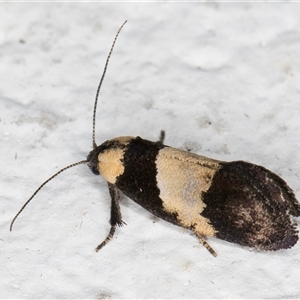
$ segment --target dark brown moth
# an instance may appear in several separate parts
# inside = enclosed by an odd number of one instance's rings
[[[271,250],[288,249],[295,245],[298,240],[298,231],[291,218],[300,216],[300,205],[290,187],[277,175],[263,167],[242,161],[226,162],[212,159],[164,145],[164,132],[162,131],[159,141],[154,142],[131,136],[118,137],[107,141],[98,146],[95,141],[95,121],[98,98],[100,90],[115,43],[120,32],[126,22],[124,22],[117,33],[107,58],[102,76],[97,91],[94,105],[93,118],[93,150],[88,154],[87,159],[65,167],[43,183],[27,201],[12,220],[10,230],[18,216],[42,187],[56,176],[67,169],[80,164],[87,164],[94,174],[101,175],[107,181],[111,199],[110,233],[96,249],[98,252],[113,236],[117,226],[121,226],[125,223],[122,219],[119,203],[121,191],[131,199],[156,216],[166,221],[193,231],[204,246],[216,257],[216,253],[206,242],[205,237],[216,237],[232,243],[255,248],[259,250]]]

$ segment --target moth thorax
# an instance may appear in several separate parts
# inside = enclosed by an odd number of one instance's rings
[[[115,184],[116,180],[117,177],[123,174],[124,170],[124,166],[123,165],[122,160],[124,153],[124,149],[107,149],[98,154],[98,169],[100,173],[106,181],[110,183]]]

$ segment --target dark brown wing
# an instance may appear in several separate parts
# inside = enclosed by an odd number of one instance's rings
[[[216,237],[235,243],[264,250],[276,250],[289,248],[296,244],[298,237],[298,232],[295,225],[291,220],[291,216],[300,216],[300,206],[293,192],[286,182],[277,175],[263,167],[240,161],[235,162],[221,163],[221,169],[215,173],[211,187],[203,196],[203,200],[206,206],[201,215],[209,219],[211,224],[217,231]]]

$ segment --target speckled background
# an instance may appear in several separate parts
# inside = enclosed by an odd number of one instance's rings
[[[97,118],[97,143],[121,135],[139,135],[146,139],[157,140],[161,128],[166,130],[166,144],[222,160],[244,160],[263,165],[283,177],[300,198],[300,134],[300,7],[298,3],[207,3],[0,3],[0,142],[0,191],[1,195],[0,256],[0,298],[85,298],[98,299],[123,298],[300,298],[300,242],[291,250],[263,253],[215,239],[207,240],[218,254],[217,258],[212,257],[190,232],[155,218],[126,197],[122,197],[121,210],[127,226],[118,229],[113,240],[97,254],[93,249],[108,235],[110,200],[105,180],[95,176],[83,165],[66,171],[46,186],[28,206],[16,222],[13,232],[9,232],[9,224],[15,213],[41,183],[64,166],[84,159],[91,149],[92,110],[95,93],[110,46],[117,30],[124,20],[128,20],[118,40],[101,93]]]

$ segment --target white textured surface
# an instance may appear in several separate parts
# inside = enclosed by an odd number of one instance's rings
[[[0,132],[1,136],[0,159],[1,224],[0,253],[0,298],[241,298],[300,298],[300,242],[292,250],[262,253],[215,239],[208,240],[218,254],[217,258],[212,257],[190,232],[156,219],[124,196],[121,206],[123,217],[128,226],[118,229],[113,240],[98,253],[93,252],[95,247],[108,234],[110,202],[105,182],[91,173],[85,165],[66,171],[45,187],[19,217],[12,233],[7,230],[13,216],[39,184],[62,167],[85,158],[91,148],[91,120],[94,95],[108,51],[117,30],[124,20],[128,19],[115,48],[100,98],[97,121],[97,143],[121,135],[137,135],[156,141],[162,128],[166,130],[166,144],[222,160],[244,160],[263,165],[281,175],[300,198],[300,134],[300,5],[293,3],[193,3],[117,3],[0,3]]]

